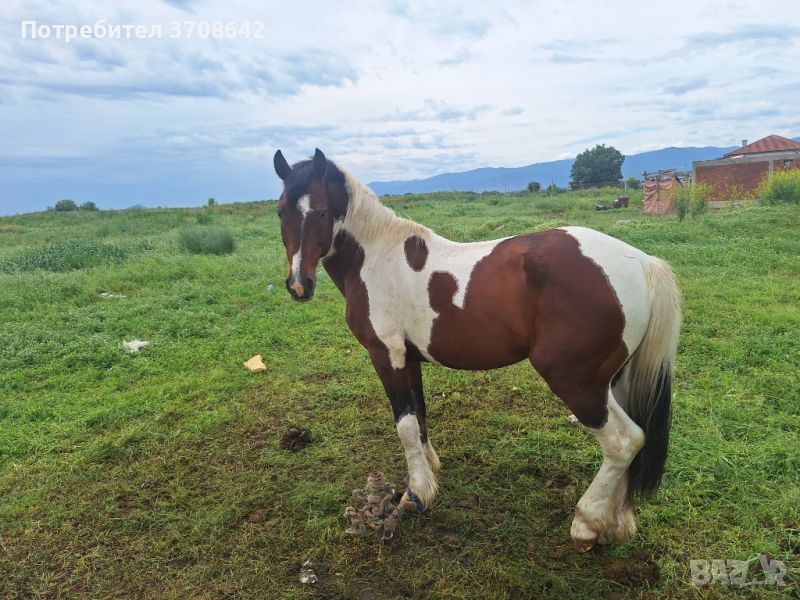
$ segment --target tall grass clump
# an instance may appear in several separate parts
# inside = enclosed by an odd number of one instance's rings
[[[758,194],[764,203],[769,204],[800,204],[800,169],[794,169],[785,171],[774,171],[767,176],[762,182],[758,190]]]
[[[127,259],[131,255],[150,248],[147,244],[124,245],[78,240],[68,240],[54,243],[50,243],[38,248],[26,248],[0,264],[0,271],[21,271],[25,272],[39,270],[58,272],[65,272],[110,263],[118,263]]]
[[[220,226],[202,226],[198,226],[188,227],[180,231],[178,240],[181,247],[190,252],[196,254],[213,254],[220,255],[232,253],[235,249],[235,244],[234,237],[228,229]]]
[[[692,184],[676,185],[671,189],[674,195],[677,215],[681,222],[689,214],[695,216],[707,212],[707,202],[713,189],[709,186],[701,183],[694,183]]]

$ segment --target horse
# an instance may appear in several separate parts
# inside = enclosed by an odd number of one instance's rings
[[[279,149],[274,156],[274,168],[284,187],[276,206],[289,267],[286,286],[293,301],[312,300],[319,262],[345,298],[345,317],[350,330],[367,351],[389,399],[409,470],[407,497],[418,502],[420,511],[431,505],[438,491],[439,458],[428,436],[421,364],[426,362],[462,370],[496,369],[527,359],[578,420],[592,432],[603,452],[602,466],[577,504],[570,534],[576,550],[583,554],[598,544],[625,543],[636,533],[633,498],[650,496],[660,485],[666,461],[671,420],[671,383],[681,323],[682,296],[673,271],[667,263],[617,239],[588,228],[570,226],[476,243],[457,243],[441,237],[423,225],[397,216],[367,187],[316,149],[313,158],[290,166]]]

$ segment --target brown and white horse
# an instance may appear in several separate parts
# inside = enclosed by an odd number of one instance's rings
[[[396,216],[365,186],[329,160],[317,149],[313,158],[290,166],[279,150],[274,157],[275,170],[285,185],[277,206],[289,264],[286,287],[295,301],[312,299],[319,261],[346,299],[346,323],[368,352],[388,396],[408,463],[410,491],[427,507],[439,489],[435,475],[441,464],[428,437],[420,364],[425,361],[457,369],[496,369],[528,358],[550,387],[596,437],[604,454],[602,465],[577,506],[570,533],[578,551],[587,551],[596,543],[626,542],[636,532],[631,496],[653,492],[660,482],[666,458],[671,414],[671,380],[681,320],[681,295],[672,271],[666,263],[616,239],[587,228],[567,227],[476,243],[456,243],[439,236],[427,227]]]

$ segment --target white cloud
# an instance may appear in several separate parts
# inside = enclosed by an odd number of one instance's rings
[[[64,196],[124,206],[149,199],[200,204],[209,194],[226,201],[271,196],[277,188],[270,157],[278,145],[290,160],[301,159],[318,147],[366,180],[418,177],[490,165],[515,166],[574,155],[595,142],[612,143],[626,153],[672,145],[728,145],[774,132],[797,135],[799,48],[800,7],[790,2],[704,4],[686,0],[646,3],[630,0],[602,3],[584,1],[558,5],[510,1],[481,6],[444,1],[409,2],[287,3],[234,0],[144,0],[134,9],[111,9],[98,0],[53,3],[10,0],[0,23],[0,175],[7,184],[0,191],[0,211],[41,208]],[[162,25],[168,34],[170,21],[264,21],[264,39],[156,39],[59,41],[20,39],[20,21],[31,19],[44,24],[92,24],[101,18],[112,24]]]

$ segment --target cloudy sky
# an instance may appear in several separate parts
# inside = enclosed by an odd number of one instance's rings
[[[42,209],[62,197],[94,201],[102,208],[148,205],[201,205],[211,195],[224,202],[274,197],[279,187],[270,162],[277,147],[293,162],[311,154],[316,146],[366,181],[415,178],[485,166],[517,166],[572,156],[597,142],[611,143],[627,154],[669,146],[728,145],[774,133],[800,136],[800,3],[789,1],[610,1],[456,3],[443,0],[412,2],[292,2],[229,0],[141,0],[131,3],[90,0],[3,0],[0,38],[0,214]],[[30,34],[21,24],[91,26],[102,20],[105,25],[161,26],[163,37],[62,39]],[[216,38],[201,28],[217,21],[236,25]]]

